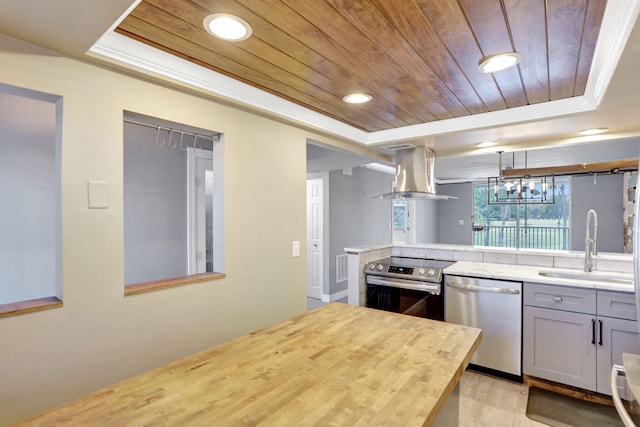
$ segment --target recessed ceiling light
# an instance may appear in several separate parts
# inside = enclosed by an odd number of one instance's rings
[[[490,56],[483,59],[479,66],[480,71],[484,73],[492,73],[503,70],[516,65],[520,61],[521,57],[520,53],[514,52],[510,52],[506,53],[503,53]]]
[[[372,97],[370,95],[362,93],[353,93],[343,97],[343,101],[349,103],[355,104],[364,103],[368,102],[372,100]]]
[[[237,41],[245,40],[251,36],[252,32],[252,28],[247,22],[240,18],[233,15],[221,13],[216,13],[206,17],[203,22],[204,28],[211,34],[216,37],[224,40]]]
[[[604,127],[602,128],[595,128],[582,130],[578,132],[577,133],[581,135],[594,135],[606,132],[609,129]]]
[[[483,142],[476,144],[476,147],[481,148],[491,147],[497,145],[497,142],[490,141],[486,141],[484,142]]]

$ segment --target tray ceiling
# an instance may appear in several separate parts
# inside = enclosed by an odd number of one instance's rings
[[[607,0],[316,0],[144,0],[116,27],[116,32],[256,87],[367,132],[372,132],[514,108],[584,95]],[[249,22],[253,29],[253,36],[241,42],[222,41],[208,34],[201,24],[207,15],[218,12],[232,13]],[[512,51],[522,53],[522,60],[517,67],[490,75],[479,72],[478,65],[485,56]],[[342,97],[351,92],[366,92],[373,96],[371,103],[356,105],[344,104]]]

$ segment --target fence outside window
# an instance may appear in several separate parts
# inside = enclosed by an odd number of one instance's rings
[[[523,227],[495,224],[488,225],[476,226],[474,230],[474,246],[484,246],[495,247],[537,249],[560,250],[567,250],[569,245],[569,226],[531,226]]]

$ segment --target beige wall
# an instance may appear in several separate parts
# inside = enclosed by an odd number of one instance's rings
[[[305,254],[305,218],[306,138],[332,142],[318,135],[265,118],[51,53],[0,35],[0,82],[63,96],[62,165],[62,236],[63,308],[0,319],[0,425],[8,424],[104,386],[305,311],[306,257],[291,258],[292,240],[300,240]],[[123,109],[220,132],[225,134],[225,189],[226,279],[123,298],[123,206],[122,117]],[[108,180],[110,207],[105,210],[87,210],[86,180]]]

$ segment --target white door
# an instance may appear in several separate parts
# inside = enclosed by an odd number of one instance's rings
[[[322,295],[322,283],[323,279],[322,275],[323,263],[322,255],[323,217],[323,179],[308,179],[307,182],[307,296],[312,298],[321,299]]]
[[[213,207],[213,152],[204,150],[196,150],[189,147],[188,152],[188,222],[188,243],[189,247],[188,258],[188,274],[195,274],[213,271],[212,211]]]

